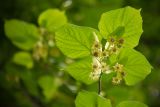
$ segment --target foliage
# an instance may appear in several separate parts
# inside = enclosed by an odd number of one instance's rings
[[[102,15],[99,23],[99,27],[100,33],[90,28],[91,29],[81,26],[77,26],[69,24],[65,25],[56,32],[56,41],[57,45],[64,54],[71,58],[84,58],[83,61],[76,62],[66,68],[66,69],[74,78],[87,84],[91,84],[93,80],[97,80],[101,81],[101,77],[103,74],[116,73],[116,77],[111,78],[114,84],[118,84],[122,81],[123,77],[127,85],[133,85],[146,77],[151,71],[151,66],[143,55],[133,49],[138,43],[140,36],[142,32],[142,21],[139,10],[137,10],[131,7],[126,7],[120,9],[107,12]],[[86,106],[95,106],[98,105],[98,107],[104,107],[96,101],[89,97],[88,104],[85,102]],[[78,101],[83,98],[84,100],[85,96],[80,94],[77,98],[76,103],[76,107],[84,106],[82,102]],[[101,40],[102,36],[104,39],[106,44],[101,44]],[[84,57],[89,55],[89,59]],[[122,103],[118,106],[124,106]],[[89,94],[85,97],[90,96]]]
[[[15,1],[5,0],[0,2],[0,15],[1,19],[0,22],[2,25],[0,31],[1,36],[0,57],[0,81],[1,106],[10,107],[10,106],[17,107],[31,107],[35,106],[40,107],[62,107],[87,106],[89,105],[102,107],[106,105],[116,107],[135,106],[146,107],[145,103],[151,107],[159,107],[159,70],[155,67],[159,67],[159,38],[158,34],[159,30],[159,5],[158,7],[159,1],[155,0],[151,2],[150,1],[124,0],[70,0],[56,0],[52,1],[48,0],[37,0],[33,1],[29,0],[13,0]],[[115,49],[107,49],[107,47],[113,47],[105,42],[112,42],[114,39],[117,51],[114,53]],[[144,56],[146,56],[155,68],[153,72],[150,72],[152,67],[148,62]],[[99,68],[102,64],[104,68],[93,69],[93,64],[97,64]],[[94,57],[102,59],[99,64]],[[142,29],[142,21],[141,14],[143,18],[143,25],[144,33]],[[119,8],[127,5],[133,6],[134,8],[128,6],[124,8]],[[98,48],[94,48],[95,43],[98,43]],[[95,53],[98,49],[100,56]],[[102,53],[105,57],[101,57]],[[117,67],[121,67],[118,71]],[[108,51],[104,52],[105,48]],[[60,50],[57,49],[57,45]]]

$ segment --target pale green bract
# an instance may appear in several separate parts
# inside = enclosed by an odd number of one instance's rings
[[[26,52],[22,52],[24,51],[16,53],[13,57],[13,62],[19,65],[20,65],[24,66],[28,68],[32,68],[34,63],[33,62],[32,58],[30,54],[31,53]]]
[[[92,80],[89,76],[92,71],[91,65],[92,61],[91,57],[87,57],[89,58],[85,58],[77,62],[71,64],[67,66],[66,71],[73,77],[78,81],[80,81],[87,84],[92,84],[90,83],[96,82]]]
[[[97,93],[93,92],[82,91],[80,92],[79,93],[76,98],[75,103],[76,107],[111,107],[111,103],[109,99],[106,99],[98,95]]]
[[[39,37],[38,30],[33,24],[27,23],[23,21],[13,19],[11,20],[6,20],[5,23],[5,33],[7,37],[11,40],[13,44],[22,49],[27,50],[31,50],[33,48],[37,41]]]
[[[51,32],[55,32],[56,30],[62,26],[67,23],[67,17],[65,16],[65,12],[63,11],[61,11],[57,9],[49,9],[43,12],[42,13],[39,17],[38,20],[39,25],[42,27],[46,28],[47,30]]]
[[[140,9],[138,10],[134,8],[127,6],[127,7],[114,10],[112,10],[108,12],[102,14],[100,21],[98,26],[101,34],[102,34],[104,38],[108,39],[109,37],[113,36],[117,37],[120,36],[124,38],[124,47],[135,48],[133,47],[137,46],[141,35],[143,31],[142,28],[142,19],[140,13]]]
[[[117,107],[148,107],[148,106],[140,102],[134,101],[124,101],[120,103],[120,105],[119,103]]]
[[[151,66],[147,60],[144,55],[143,55],[139,52],[133,49],[125,48],[120,52],[120,53],[117,58],[118,63],[123,64],[124,66],[124,70],[126,73],[126,75],[124,79],[125,79],[125,83],[128,85],[134,85],[145,78],[151,71],[152,66]]]
[[[59,49],[67,56],[71,58],[80,58],[91,55],[91,49],[94,39],[93,32],[94,32],[98,35],[100,40],[101,40],[101,37],[98,31],[92,28],[86,27],[78,26],[71,24],[67,24],[65,25],[59,29],[56,33],[55,40],[56,38],[56,43]]]

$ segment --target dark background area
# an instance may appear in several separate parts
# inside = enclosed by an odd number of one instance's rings
[[[66,82],[59,87],[59,94],[54,97],[49,101],[45,101],[44,95],[42,95],[42,90],[37,84],[37,78],[43,75],[53,75],[54,78],[59,74],[56,67],[58,63],[64,60],[64,56],[62,55],[58,58],[54,58],[58,61],[53,66],[45,62],[37,62],[34,68],[28,73],[25,68],[13,64],[11,60],[13,56],[13,54],[20,50],[15,46],[11,42],[5,35],[4,30],[4,21],[7,19],[17,19],[36,24],[37,26],[37,19],[40,13],[47,9],[52,8],[57,8],[61,10],[65,10],[69,21],[71,23],[79,25],[83,25],[96,28],[101,14],[109,10],[115,9],[126,6],[131,6],[138,9],[141,8],[142,10],[141,14],[143,19],[143,28],[144,32],[141,37],[139,46],[135,48],[145,55],[151,64],[154,68],[149,76],[142,82],[132,87],[127,87],[123,85],[119,87],[113,87],[110,83],[105,83],[107,87],[106,92],[108,96],[112,99],[114,103],[129,99],[137,100],[145,103],[151,107],[160,107],[160,1],[158,0],[1,0],[0,3],[0,106],[3,107],[74,107],[74,100],[77,92],[81,89],[96,90],[96,84],[89,86],[76,82],[69,75],[64,72],[61,78],[66,81]]]

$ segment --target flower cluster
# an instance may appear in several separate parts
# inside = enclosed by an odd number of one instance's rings
[[[38,61],[39,60],[42,58],[45,59],[48,54],[48,47],[45,45],[44,44],[42,40],[42,39],[38,41],[33,50],[33,58]]]
[[[40,27],[39,32],[40,36],[38,41],[35,45],[34,49],[33,50],[33,58],[36,60],[40,60],[42,57],[42,59],[46,59],[48,55],[49,48],[55,47],[54,46],[54,42],[53,35],[46,30],[47,29],[41,28]]]
[[[92,52],[93,58],[92,67],[93,71],[91,72],[90,77],[95,80],[99,79],[100,76],[102,72],[106,73],[110,73],[111,72],[109,66],[104,62],[104,58],[108,57],[109,54],[108,53],[106,50],[102,50],[102,46],[98,38],[98,37],[95,32],[93,32],[94,38],[95,40],[92,47]]]
[[[111,67],[106,63],[106,59],[113,54],[118,54],[119,50],[121,47],[124,41],[122,38],[121,38],[117,40],[113,39],[115,38],[110,38],[105,44],[104,49],[101,47],[103,47],[101,43],[98,38],[98,37],[95,32],[93,32],[94,38],[94,42],[92,46],[92,57],[93,55],[92,62],[92,71],[90,75],[90,77],[94,80],[98,80],[101,74],[104,73],[108,74],[112,72],[112,71],[116,72],[117,76],[112,78],[114,79],[111,81],[115,84],[119,84],[122,79],[125,75],[124,71],[123,70],[123,65],[117,63],[115,66]]]
[[[116,63],[113,67],[113,68],[117,75],[115,76],[117,77],[113,77],[112,82],[114,84],[119,84],[124,77],[125,76],[124,67],[122,64]]]

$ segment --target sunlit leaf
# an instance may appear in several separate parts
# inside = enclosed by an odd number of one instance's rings
[[[38,20],[39,25],[42,27],[46,28],[48,31],[53,32],[54,32],[60,27],[67,23],[67,19],[65,15],[65,12],[63,11],[61,11],[57,9],[49,9],[43,12],[42,13],[39,17]]]
[[[123,49],[117,58],[118,63],[123,64],[124,66],[124,70],[126,73],[126,74],[125,78],[124,78],[127,85],[133,85],[139,82],[145,78],[148,74],[150,74],[152,66],[151,66],[147,60],[144,55],[143,55],[139,52],[133,49],[130,49],[126,48],[124,49]]]
[[[55,37],[57,45],[62,52],[67,56],[73,58],[77,58],[84,57],[90,55],[91,51],[91,49],[93,42],[94,38],[93,33],[94,32],[98,35],[100,40],[101,40],[100,34],[97,31],[97,30],[87,27],[78,26],[70,24],[68,24],[59,29],[56,33],[56,37]]]
[[[92,61],[90,57],[89,58],[85,58],[77,62],[73,63],[69,65],[68,66],[66,69],[69,74],[77,80],[87,84],[90,84],[94,82],[89,76],[92,70],[91,63],[92,65]]]
[[[99,29],[104,38],[108,39],[109,37],[113,36],[117,37],[120,36],[124,38],[124,46],[132,48],[138,45],[140,37],[143,31],[142,28],[142,19],[140,13],[140,9],[138,10],[128,6],[127,7],[118,9],[116,10],[112,10],[108,12],[102,14],[99,24]]]

